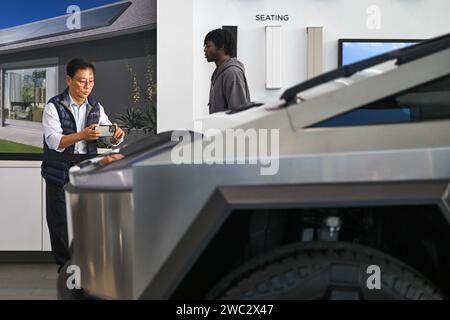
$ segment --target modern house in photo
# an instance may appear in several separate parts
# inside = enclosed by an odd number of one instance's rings
[[[126,116],[131,113],[148,117],[146,127],[149,131],[156,130],[156,118],[151,116],[155,111],[156,77],[156,8],[155,1],[143,0],[131,0],[127,1],[108,1],[112,3],[77,13],[73,13],[0,30],[0,116],[0,152],[39,152],[42,147],[42,133],[41,124],[44,107],[48,100],[63,90],[66,85],[65,75],[67,62],[77,57],[93,62],[96,68],[96,74],[94,94],[105,108],[112,122],[118,122],[127,129],[132,129],[132,119]]]

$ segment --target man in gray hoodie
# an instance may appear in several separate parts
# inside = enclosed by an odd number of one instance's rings
[[[204,41],[204,47],[205,57],[208,62],[214,62],[217,67],[212,76],[209,100],[209,110],[210,114],[228,110],[235,110],[250,103],[250,95],[245,73],[245,69],[243,64],[235,58],[232,58],[235,45],[234,39],[231,33],[223,29],[216,29],[207,34]]]

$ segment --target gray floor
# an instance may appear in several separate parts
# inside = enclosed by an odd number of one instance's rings
[[[12,125],[8,125],[4,127],[0,127],[0,139],[11,141],[22,144],[29,145],[42,148],[43,141],[43,133],[42,129],[20,127]]]
[[[57,266],[53,264],[52,265],[42,264],[22,264],[18,265],[14,264],[0,264],[0,300],[56,300],[57,296],[56,290],[57,272]]]

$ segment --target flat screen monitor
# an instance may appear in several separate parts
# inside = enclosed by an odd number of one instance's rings
[[[339,66],[347,65],[382,54],[404,48],[418,43],[422,41],[417,39],[339,39],[339,53],[338,62]]]

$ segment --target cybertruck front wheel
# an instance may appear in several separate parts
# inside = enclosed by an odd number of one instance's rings
[[[208,295],[206,299],[262,299],[266,300],[277,299],[336,299],[341,300],[352,299],[444,299],[443,295],[423,276],[413,269],[402,262],[383,253],[370,248],[355,244],[339,242],[310,242],[292,245],[277,249],[244,265],[223,279]]]

